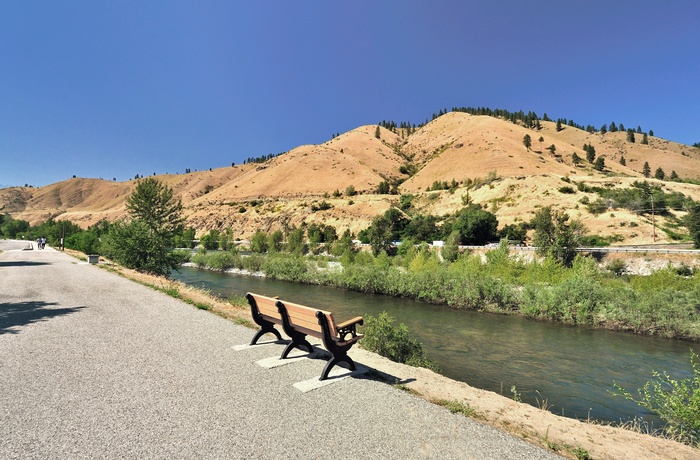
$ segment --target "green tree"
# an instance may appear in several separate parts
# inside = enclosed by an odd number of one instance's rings
[[[444,260],[448,262],[453,262],[458,259],[459,253],[459,246],[461,237],[459,232],[455,230],[451,232],[441,250],[441,254]]]
[[[0,228],[0,233],[7,238],[14,239],[27,233],[30,229],[30,225],[28,221],[17,219],[12,218],[9,214],[5,214],[4,222]]]
[[[556,146],[553,144],[551,144],[547,149],[549,150],[552,155],[554,155],[556,151]]]
[[[577,221],[569,222],[569,214],[557,211],[553,211],[550,207],[544,207],[537,211],[530,224],[534,229],[533,243],[537,248],[537,253],[542,256],[547,256],[566,266],[571,266],[576,254],[579,238],[583,230],[582,225]]]
[[[461,244],[466,245],[483,245],[497,238],[497,233],[498,221],[495,215],[487,211],[483,210],[480,206],[471,205],[464,208],[458,215],[451,229],[460,233]]]
[[[599,171],[603,171],[605,167],[605,162],[603,157],[598,157],[595,162],[594,167],[594,169]]]
[[[375,217],[366,233],[367,239],[375,256],[379,255],[382,251],[389,253],[392,247],[393,233],[392,223],[388,217],[384,215]]]
[[[388,194],[390,191],[390,186],[388,182],[387,181],[383,181],[378,184],[377,189],[377,194]]]
[[[196,235],[196,229],[189,227],[182,230],[179,234],[174,237],[173,242],[174,246],[178,248],[193,248],[193,241]]]
[[[643,166],[643,170],[642,172],[645,178],[649,178],[651,175],[651,170],[650,166],[648,162],[645,162]]]
[[[352,185],[348,185],[345,190],[345,195],[349,197],[356,195],[356,191],[354,186]]]
[[[556,131],[558,132],[562,130],[562,124],[561,120],[557,120],[556,125]]]
[[[655,178],[660,180],[664,180],[666,176],[665,177],[665,173],[661,167],[658,167],[654,175]]]
[[[219,248],[219,239],[220,233],[218,229],[211,229],[207,234],[203,235],[200,239],[200,245],[208,250],[215,250]]]
[[[505,239],[509,241],[523,242],[526,238],[527,230],[527,226],[523,221],[518,224],[506,224],[503,228],[498,231],[497,236],[500,239]]]
[[[157,179],[151,177],[139,181],[135,189],[126,200],[126,209],[131,219],[143,221],[147,226],[160,235],[170,238],[182,231],[184,222],[181,199],[175,199],[172,189]]]
[[[675,171],[676,170],[672,170],[672,171],[670,175],[669,179],[673,181],[677,181],[679,180],[679,176],[678,175]]]
[[[259,230],[258,229],[251,239],[250,244],[250,248],[251,252],[260,253],[266,253],[268,250],[268,236],[266,232]]]
[[[700,204],[696,204],[691,206],[688,213],[685,218],[685,224],[689,231],[691,237],[694,243],[695,248],[700,248]]]
[[[378,124],[375,130],[375,138],[380,139],[381,137],[381,132],[380,127]]]
[[[139,181],[131,194],[126,201],[126,207],[129,218],[127,221],[120,221],[111,226],[105,240],[105,255],[127,267],[153,274],[166,276],[179,266],[179,260],[171,251],[174,237],[183,231],[182,201],[174,198],[172,189],[155,178],[148,178]]]
[[[268,250],[274,252],[280,252],[284,238],[283,234],[281,230],[277,230],[269,234],[268,239]]]
[[[532,143],[531,136],[528,134],[526,134],[523,138],[523,144],[526,148],[527,151],[529,151],[531,147]]]
[[[624,166],[626,166],[626,160],[624,156],[621,156],[620,160],[620,164]]]
[[[593,164],[596,158],[596,153],[595,148],[593,145],[589,145],[585,144],[584,147],[585,152],[586,150],[586,157],[587,161],[591,164]]]
[[[572,155],[572,163],[576,165],[581,163],[582,159],[578,156],[576,152],[575,151]]]
[[[300,255],[305,254],[307,249],[304,238],[304,228],[296,228],[289,231],[287,235],[287,251],[291,253]]]
[[[540,136],[538,140],[538,141],[540,144],[540,151],[542,151],[543,147],[542,147],[544,140],[543,136]]]
[[[643,133],[643,137],[641,141],[641,144],[646,145],[648,145],[648,137],[647,133]]]
[[[626,138],[628,142],[633,143],[635,142],[635,135],[634,130],[630,128],[630,129],[627,130],[627,138]]]

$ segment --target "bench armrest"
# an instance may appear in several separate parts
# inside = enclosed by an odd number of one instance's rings
[[[363,318],[360,316],[354,318],[338,324],[336,326],[336,330],[340,340],[345,340],[345,338],[349,333],[353,338],[357,336],[356,325],[363,325]]]

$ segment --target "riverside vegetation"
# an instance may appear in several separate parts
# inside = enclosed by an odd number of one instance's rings
[[[647,276],[626,275],[620,262],[610,263],[606,269],[600,269],[594,258],[577,254],[569,268],[549,257],[537,261],[525,262],[511,255],[505,241],[483,256],[467,252],[459,254],[454,262],[446,262],[426,245],[405,245],[394,258],[383,252],[378,255],[346,249],[340,256],[308,256],[279,252],[243,256],[235,251],[200,251],[190,258],[197,267],[224,270],[234,268],[262,273],[271,278],[295,282],[326,285],[361,292],[410,298],[459,308],[518,315],[539,320],[558,322],[565,324],[628,331],[641,334],[700,341],[700,322],[698,318],[698,300],[700,296],[700,276],[688,266],[663,268]]]

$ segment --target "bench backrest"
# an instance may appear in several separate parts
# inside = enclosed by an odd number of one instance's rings
[[[321,312],[328,319],[331,335],[336,335],[336,328],[332,313],[330,312],[285,301],[281,302],[286,309],[291,325],[297,330],[306,334],[317,337],[321,337],[322,333],[322,329],[316,316],[317,312]]]
[[[276,305],[278,298],[269,297],[252,293],[247,294],[254,299],[258,311],[266,320],[278,324],[282,324],[282,319],[277,306]]]

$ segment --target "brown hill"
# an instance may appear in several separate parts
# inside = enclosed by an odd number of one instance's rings
[[[372,219],[398,201],[397,195],[375,195],[378,184],[385,181],[398,185],[399,192],[415,195],[414,205],[418,212],[442,215],[456,211],[468,200],[479,203],[498,216],[500,225],[530,220],[540,206],[554,206],[583,221],[591,233],[603,235],[619,234],[629,244],[652,242],[652,223],[648,216],[617,209],[595,215],[589,213],[581,201],[595,201],[597,196],[590,192],[563,193],[558,190],[569,184],[581,183],[624,189],[640,178],[643,165],[647,161],[653,173],[660,166],[668,176],[673,170],[682,178],[700,178],[700,150],[651,136],[648,145],[626,141],[626,133],[590,133],[568,126],[558,132],[553,122],[541,122],[542,129],[538,131],[492,117],[453,112],[439,117],[409,135],[403,130],[391,131],[374,125],[359,127],[322,144],[301,146],[268,161],[178,175],[158,175],[182,199],[189,224],[201,234],[213,228],[232,228],[237,237],[246,238],[259,229],[267,231],[292,225],[315,222],[331,224],[340,232],[346,229],[356,232],[368,226]],[[86,228],[102,219],[114,220],[124,216],[124,202],[137,181],[113,182],[95,179],[73,179],[39,188],[10,188],[0,190],[0,209],[35,225],[49,218],[71,220]],[[584,144],[594,145],[597,155],[605,159],[606,170],[598,172],[588,163],[573,165],[572,153],[585,159]],[[676,191],[700,201],[700,187],[686,183],[649,179],[669,192]],[[429,191],[434,182],[453,181],[460,185],[451,191]],[[523,138],[528,133],[532,139],[531,150],[524,148]],[[656,216],[655,225],[666,225],[666,218]],[[345,192],[351,186],[360,194],[347,196]],[[665,233],[657,232],[659,242],[669,240]],[[627,166],[619,163],[623,155]],[[547,148],[555,145],[554,154]],[[669,217],[682,217],[682,212]]]

